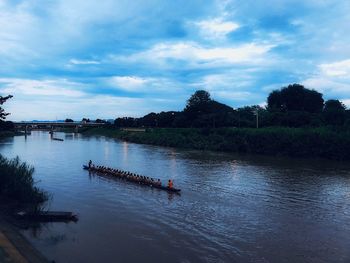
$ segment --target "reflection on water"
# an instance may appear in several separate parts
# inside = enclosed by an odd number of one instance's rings
[[[52,141],[47,132],[33,132],[29,137],[15,137],[0,144],[0,152],[9,157],[18,155],[36,168],[35,179],[39,185],[54,195],[49,209],[78,212],[79,220],[76,224],[49,223],[35,232],[28,230],[23,232],[48,258],[61,262],[350,262],[350,172],[349,165],[325,161],[295,160],[280,158],[230,155],[210,152],[186,151],[127,143],[103,138],[88,138],[70,134],[57,134],[64,142]],[[119,180],[93,175],[82,169],[82,165],[91,159],[96,163],[166,180],[173,177],[176,186],[182,188],[182,196],[172,195],[155,189],[145,188]]]

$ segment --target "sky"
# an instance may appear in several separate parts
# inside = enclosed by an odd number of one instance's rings
[[[12,94],[14,97],[2,106],[10,113],[9,120],[50,120],[70,118],[80,121],[82,117],[110,119],[122,116],[142,116],[148,113],[183,109],[187,100],[196,90],[203,89],[209,91],[213,99],[235,108],[247,105],[265,105],[267,96],[271,91],[293,83],[299,83],[323,93],[325,99],[339,99],[350,108],[350,0],[137,0],[52,0],[48,1],[30,0],[0,0],[0,95]]]

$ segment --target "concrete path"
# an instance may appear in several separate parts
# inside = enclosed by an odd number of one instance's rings
[[[4,221],[0,220],[0,263],[48,263],[49,261],[43,256],[22,236],[17,229],[12,226]]]
[[[2,232],[0,232],[0,262],[19,263],[28,263],[28,262],[19,252],[14,246]]]

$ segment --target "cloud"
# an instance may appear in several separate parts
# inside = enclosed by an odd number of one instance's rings
[[[44,120],[50,120],[72,118],[75,120],[81,120],[83,116],[92,119],[102,118],[105,119],[113,119],[117,117],[130,116],[140,117],[152,111],[160,111],[163,109],[171,110],[176,102],[173,100],[163,100],[125,97],[102,95],[97,95],[83,98],[79,97],[72,100],[58,100],[53,97],[48,98],[44,100],[33,97],[29,98],[22,97],[18,98],[14,97],[13,99],[6,103],[6,111],[11,113],[8,119],[15,121],[39,119]],[[21,107],[17,107],[20,103]]]
[[[306,87],[315,89],[323,93],[326,98],[341,99],[348,99],[350,91],[350,59],[327,63],[323,63],[317,66],[318,71],[312,76],[304,80],[303,83]]]
[[[176,67],[180,66],[176,63],[182,62],[181,67],[193,67],[197,68],[210,67],[214,67],[226,65],[243,64],[258,64],[265,60],[264,57],[275,45],[269,44],[261,45],[257,43],[250,43],[234,47],[206,47],[194,42],[176,42],[174,43],[159,43],[147,50],[127,56],[116,56],[112,57],[116,62],[133,63],[149,63],[167,68],[171,67],[173,63]]]
[[[302,82],[302,83],[305,87],[314,89],[322,93],[327,97],[338,98],[347,97],[350,92],[350,83],[343,83],[331,78],[326,77],[326,76],[319,75],[307,79]]]
[[[99,116],[119,114],[119,110],[126,114],[136,114],[137,109],[141,112],[171,109],[180,110],[187,99],[195,89],[208,89],[216,99],[230,105],[255,104],[265,100],[270,88],[279,88],[290,83],[301,82],[324,93],[326,97],[349,99],[349,80],[350,36],[348,32],[350,21],[350,2],[331,0],[269,0],[265,1],[207,0],[204,5],[202,0],[179,0],[175,1],[149,0],[132,1],[126,0],[105,0],[101,2],[90,0],[67,0],[49,1],[44,5],[34,0],[0,1],[0,93],[14,93],[15,97],[5,105],[17,105],[13,109],[24,117],[29,113],[31,103],[37,118],[47,116],[47,111],[68,113],[65,107],[81,117],[88,111]],[[113,104],[121,108],[113,112]],[[94,104],[94,98],[102,105]],[[140,100],[121,99],[126,97]],[[111,104],[103,104],[104,99]],[[95,110],[89,109],[94,105]],[[119,104],[119,100],[126,103]]]
[[[131,93],[141,93],[145,96],[151,96],[154,98],[171,96],[174,94],[180,95],[183,91],[183,84],[175,80],[169,79],[162,77],[151,77],[129,76],[114,76],[107,78],[103,79],[104,83],[109,86],[115,89],[125,91]]]
[[[133,92],[134,91],[140,91],[140,89],[143,89],[146,84],[152,82],[152,79],[148,79],[134,76],[114,76],[109,79],[109,81],[111,85],[120,89],[121,89]]]
[[[197,22],[193,24],[198,27],[200,31],[200,34],[205,38],[214,40],[218,39],[222,39],[226,37],[227,34],[234,31],[239,28],[239,24],[229,21],[224,21],[223,18],[213,18],[215,19],[204,20]]]
[[[322,73],[328,76],[333,77],[345,77],[350,78],[350,59],[346,59],[348,60],[344,60],[336,62],[326,64],[322,64],[318,67],[321,69]]]
[[[350,108],[350,98],[348,99],[343,99],[341,100],[344,105],[346,105],[347,108]]]
[[[82,88],[82,84],[69,81],[65,79],[53,80],[42,80],[22,79],[0,78],[0,89],[1,93],[10,94],[14,96],[46,96],[71,97],[76,98],[84,96],[85,94],[84,92],[77,90]]]
[[[76,65],[97,65],[101,63],[99,61],[91,60],[82,60],[76,59],[72,59],[68,62],[71,64]]]

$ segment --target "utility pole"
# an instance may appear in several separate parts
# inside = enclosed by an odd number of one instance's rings
[[[256,127],[258,130],[259,126],[259,114],[258,110],[255,110],[254,113],[255,116],[256,114]]]

